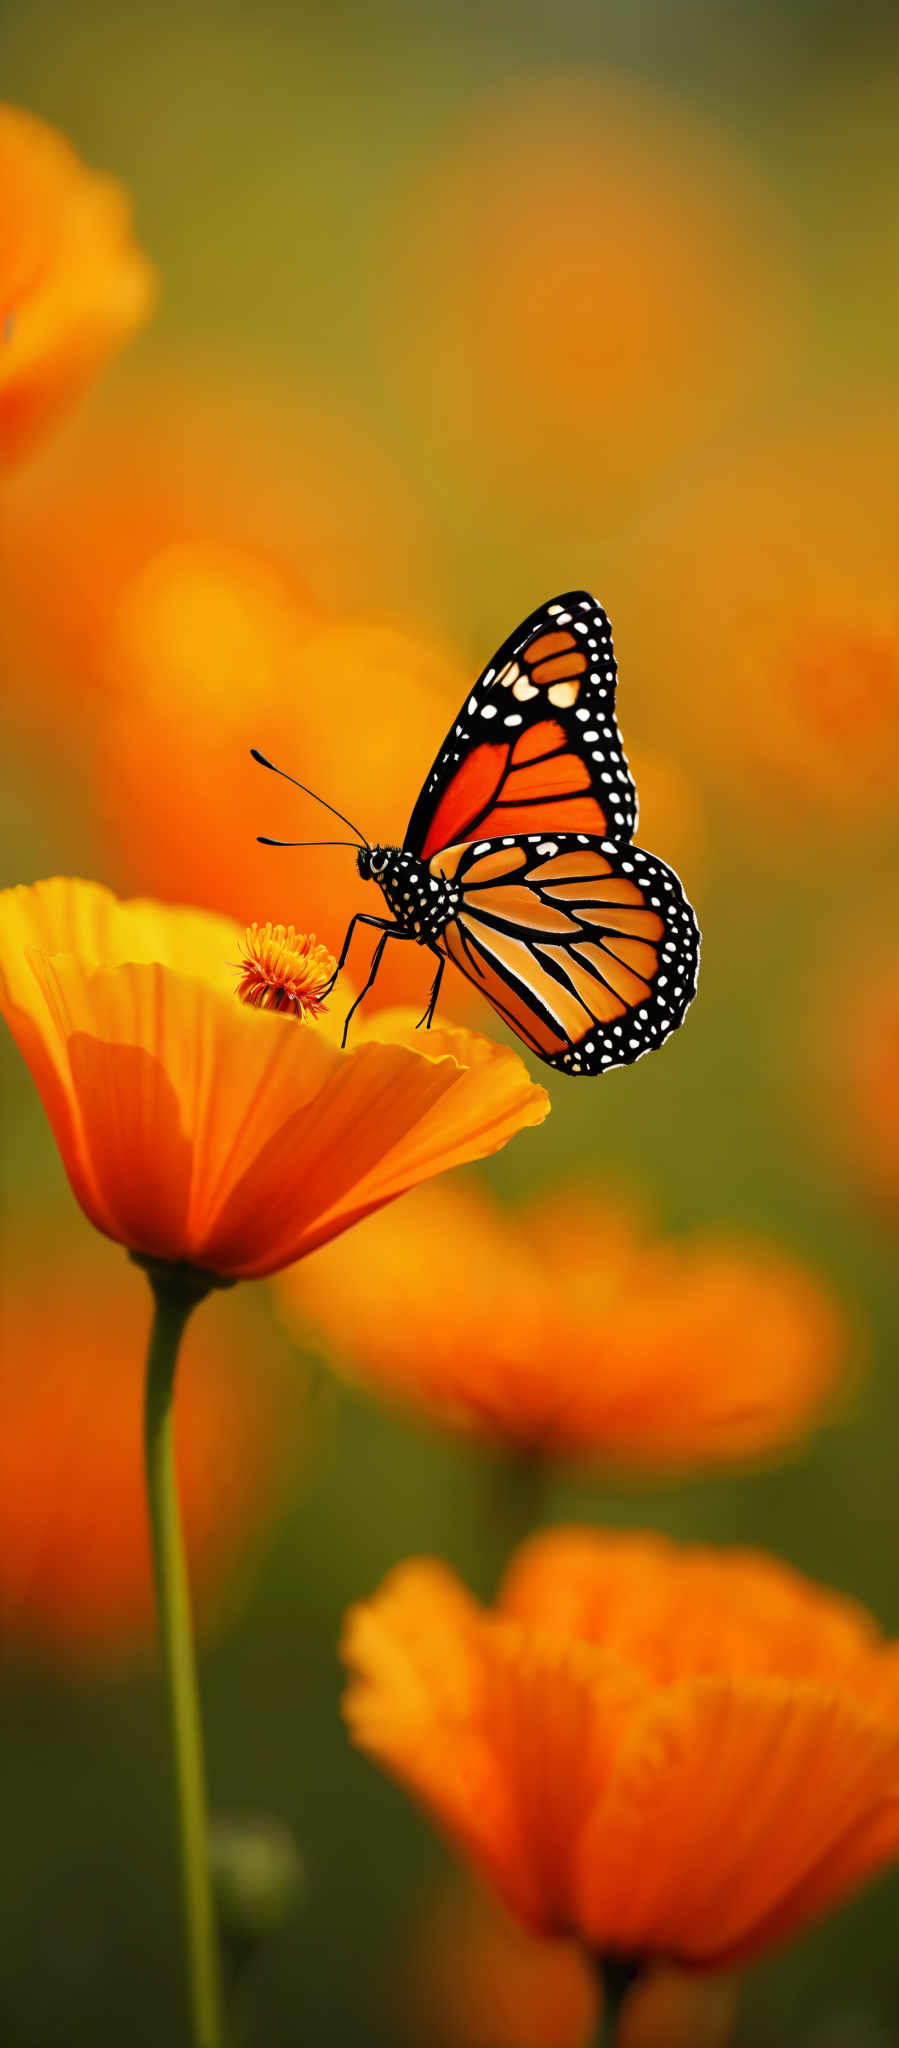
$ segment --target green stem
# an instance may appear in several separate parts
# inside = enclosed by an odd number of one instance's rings
[[[529,1451],[500,1452],[489,1446],[485,1453],[487,1489],[487,1539],[496,1561],[497,1576],[502,1576],[512,1551],[538,1527],[545,1500],[548,1474],[545,1462],[536,1454]]]
[[[602,2006],[595,2048],[615,2048],[622,2011],[627,1995],[640,1972],[640,1964],[630,1959],[607,1957],[596,1964],[598,1982],[602,1998]]]
[[[208,1858],[205,1777],[189,1590],[173,1456],[172,1401],[176,1365],[182,1335],[192,1307],[209,1290],[206,1276],[146,1262],[156,1307],[148,1347],[145,1395],[145,1467],[160,1640],[173,1747],[175,1787],[190,2000],[192,2048],[223,2048],[223,2029],[219,1957]]]

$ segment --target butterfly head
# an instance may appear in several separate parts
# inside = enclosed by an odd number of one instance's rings
[[[372,846],[366,845],[360,847],[357,854],[357,868],[361,879],[366,880],[373,879],[378,880],[384,875],[389,864],[392,850],[378,845]]]

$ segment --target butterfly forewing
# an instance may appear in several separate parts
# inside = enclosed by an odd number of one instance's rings
[[[664,1040],[680,1022],[695,992],[699,949],[696,921],[675,874],[655,856],[607,838],[553,831],[550,835],[505,836],[463,842],[431,856],[432,876],[451,883],[458,899],[456,913],[437,943],[519,1036],[548,1063],[572,1074],[593,1074],[633,1061]]]
[[[618,731],[615,713],[616,668],[609,621],[602,607],[585,591],[563,594],[537,610],[510,635],[479,678],[439,754],[417,802],[403,847],[427,860],[441,848],[500,835],[576,831],[624,845],[631,839],[636,824],[637,798]]]

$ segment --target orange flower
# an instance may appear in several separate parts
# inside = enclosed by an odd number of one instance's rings
[[[0,1496],[0,1633],[6,1647],[74,1661],[117,1662],[153,1641],[154,1612],[140,1435],[140,1354],[145,1343],[146,1289],[143,1279],[108,1253],[56,1253],[50,1289],[34,1248],[6,1245],[1,1330],[5,1474]],[[212,1619],[224,1583],[265,1532],[296,1442],[280,1370],[262,1369],[249,1327],[233,1303],[212,1298],[203,1316],[191,1321],[179,1370],[177,1438],[179,1478],[192,1583],[202,1617]]]
[[[339,945],[354,910],[370,908],[351,848],[276,850],[257,844],[259,832],[292,840],[349,840],[348,831],[304,795],[254,764],[248,752],[252,743],[355,820],[372,841],[399,842],[445,727],[464,696],[465,681],[433,646],[412,633],[361,621],[310,621],[253,562],[213,564],[193,554],[171,554],[128,599],[109,636],[120,686],[103,718],[96,764],[98,799],[126,886],[148,887],[178,899],[185,887],[184,844],[191,843],[189,883],[193,898],[212,910],[235,910],[247,923],[262,900],[285,926],[294,920],[298,891],[315,930],[327,928]],[[388,947],[376,1000],[425,1001],[431,973],[413,948]],[[365,733],[364,745],[347,745],[347,733]],[[164,784],[167,799],[162,807],[153,795]]]
[[[149,902],[120,903],[97,884],[58,879],[0,894],[0,1005],[36,1082],[75,1195],[96,1228],[147,1257],[189,1264],[228,1278],[260,1276],[296,1259],[433,1172],[501,1147],[517,1128],[542,1120],[549,1102],[513,1053],[449,1026],[418,1037],[404,1021],[382,1017],[363,1043],[343,1054],[334,1040],[343,1016],[307,1023],[245,1007],[233,996],[235,936],[227,921],[197,911],[168,909]]]
[[[117,890],[190,901],[250,923],[263,903],[275,922],[295,923],[298,889],[311,927],[339,941],[354,910],[369,907],[350,851],[277,852],[257,845],[257,833],[313,842],[349,836],[311,800],[261,772],[248,757],[253,744],[360,823],[372,840],[399,841],[436,751],[471,682],[467,668],[393,609],[406,603],[412,620],[426,582],[412,516],[360,430],[319,403],[304,408],[275,390],[263,410],[241,381],[185,379],[138,391],[130,410],[76,448],[58,447],[17,489],[15,518],[0,526],[0,573],[10,594],[4,674],[16,680],[8,717],[46,762],[47,748],[57,748],[67,775],[75,758],[102,824],[106,871]],[[424,1004],[430,977],[413,948],[390,947],[378,983],[378,1001]],[[461,977],[452,977],[443,1014],[468,1015],[472,1000]],[[95,859],[94,841],[70,840],[73,867]]]
[[[426,2039],[432,2048],[593,2048],[600,2016],[599,1976],[574,1940],[562,1937],[537,1937],[505,1913],[485,1895],[454,1886],[443,1888],[429,1904],[411,1954],[402,1958],[401,2022],[404,2036],[417,2045]],[[737,2006],[737,1980],[724,1976],[709,1977],[658,1966],[627,1992],[616,2038],[620,2048],[724,2048],[730,2037]]]
[[[860,961],[852,985],[853,1028],[847,1037],[844,1025],[839,1044],[831,1045],[832,1057],[844,1067],[848,1049],[850,1062],[846,1078],[848,1098],[848,1121],[853,1143],[873,1188],[893,1217],[899,1219],[899,957],[895,952],[872,965]]]
[[[723,1970],[784,1940],[899,1854],[899,1644],[887,1645],[866,1613],[759,1553],[684,1550],[653,1536],[559,1530],[526,1543],[514,1558],[495,1610],[480,1608],[448,1569],[428,1559],[403,1565],[347,1619],[342,1653],[352,1674],[344,1709],[354,1739],[408,1787],[522,1921],[536,1930],[575,1933],[597,1956]]]
[[[620,526],[622,493],[634,490],[741,403],[773,359],[782,366],[795,348],[796,268],[776,203],[757,167],[724,133],[670,93],[581,67],[523,71],[474,96],[441,138],[428,128],[425,158],[412,165],[381,240],[386,285],[379,279],[385,374],[402,380],[403,405],[417,404],[427,422],[426,447],[463,466],[467,492],[502,498],[505,517],[555,526],[574,516],[594,536],[608,506]]]
[[[147,319],[156,293],[152,267],[131,237],[131,205],[119,181],[87,170],[64,137],[32,114],[0,104],[0,188],[4,196],[0,236],[0,468],[19,462],[79,395],[110,356]]]
[[[889,828],[895,813],[899,751],[899,526],[896,518],[895,479],[899,450],[892,397],[880,411],[850,417],[834,409],[734,454],[685,493],[654,548],[647,534],[640,567],[658,596],[652,609],[633,606],[633,669],[653,677],[654,715],[683,741],[684,732],[746,817],[757,857],[781,860],[784,835],[808,835],[810,817],[818,829],[809,849],[829,885],[834,881],[824,847],[836,830]]]
[[[795,1064],[784,1076],[783,1099],[815,1168],[845,1184],[847,1164],[851,1164],[888,1226],[899,1222],[899,947],[890,939],[895,885],[887,869],[872,886],[863,916],[853,917],[839,965],[840,1001],[834,1004],[833,924],[822,920],[818,959],[803,984],[804,1011]]]
[[[241,658],[253,651],[242,620],[256,587],[269,594],[249,687],[266,662],[282,657],[278,597],[312,619],[365,611],[378,619],[417,614],[417,605],[432,592],[437,553],[414,495],[345,393],[330,395],[318,376],[306,389],[274,361],[219,359],[205,347],[195,359],[181,345],[175,367],[132,368],[126,389],[104,388],[91,410],[17,479],[14,518],[0,520],[0,555],[7,605],[16,607],[24,644],[40,655],[45,680],[61,706],[87,688],[128,693],[133,678],[151,688],[154,662],[159,664],[161,694],[189,683],[197,663],[208,715],[220,704],[213,685],[233,697],[241,683]],[[234,577],[233,643],[226,637],[229,570]],[[177,563],[195,574],[180,600]]]
[[[447,1421],[547,1455],[594,1457],[661,1468],[752,1453],[788,1440],[817,1417],[844,1369],[849,1337],[840,1312],[823,1285],[785,1254],[760,1241],[715,1232],[668,1240],[652,1236],[635,1214],[584,1191],[541,1200],[515,1218],[470,1181],[464,1186],[427,1190],[404,1206],[401,1219],[377,1218],[354,1236],[351,1255],[339,1244],[277,1282],[277,1298],[292,1331],[317,1328],[361,1381]],[[434,1245],[440,1246],[440,1270],[454,1277],[435,1294]]]
[[[576,1944],[566,1939],[536,1939],[483,1895],[452,1885],[431,1898],[413,1934],[413,1948],[402,1951],[396,1995],[403,2038],[419,2047],[426,2040],[431,2048],[593,2048],[600,2008],[595,1975]]]

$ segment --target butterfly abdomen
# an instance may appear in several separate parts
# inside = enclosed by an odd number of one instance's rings
[[[412,854],[395,847],[377,847],[362,849],[358,857],[359,875],[377,882],[398,925],[421,945],[432,945],[455,915],[460,900],[459,891],[452,882],[435,875],[426,863]]]

